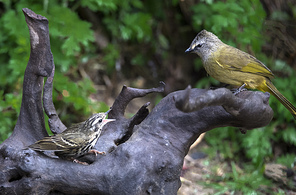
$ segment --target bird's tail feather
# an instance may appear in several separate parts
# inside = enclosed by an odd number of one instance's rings
[[[269,92],[277,98],[289,111],[293,116],[296,121],[296,109],[292,104],[292,103],[285,98],[276,88],[272,83],[271,81],[267,81],[266,83],[269,90],[267,91]]]

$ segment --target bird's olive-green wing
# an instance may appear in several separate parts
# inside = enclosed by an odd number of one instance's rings
[[[48,150],[53,151],[63,151],[81,147],[81,146],[87,139],[85,135],[78,132],[67,132],[69,133],[62,132],[64,133],[54,135],[49,137],[46,137],[38,141],[34,144],[30,145],[29,148],[31,148],[35,150],[42,151]]]
[[[238,71],[251,73],[263,76],[270,78],[274,77],[273,73],[261,62],[251,55],[240,50],[236,48],[226,45],[217,51],[215,56],[214,57],[219,66],[223,67],[223,68],[235,71]]]
[[[67,133],[63,135],[62,139],[63,143],[65,143],[67,146],[72,147],[81,147],[85,142],[89,140],[89,138],[85,132],[77,131],[73,132],[67,132]]]
[[[61,147],[58,143],[57,145],[55,140],[59,140],[59,136],[53,135],[55,136],[45,137],[42,139],[29,146],[28,147],[34,150],[41,151],[49,150],[56,151],[63,151],[64,149],[64,147]]]

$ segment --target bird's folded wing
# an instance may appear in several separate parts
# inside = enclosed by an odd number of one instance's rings
[[[274,77],[273,73],[261,62],[251,55],[235,48],[230,46],[226,46],[228,47],[224,47],[215,55],[216,63],[223,68],[235,71],[239,71],[244,72],[251,73],[263,76],[270,78],[270,79]]]
[[[29,148],[31,148],[35,150],[42,151],[48,150],[55,151],[63,151],[68,150],[72,148],[79,148],[85,141],[84,136],[79,135],[76,133],[66,133],[68,134],[60,135],[62,134],[57,134],[53,136],[43,138],[43,139],[38,141],[34,144],[30,145]]]

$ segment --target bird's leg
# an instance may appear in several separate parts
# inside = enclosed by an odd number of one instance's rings
[[[87,153],[94,153],[97,157],[97,154],[105,155],[105,152],[100,152],[94,149],[91,150]],[[73,162],[84,165],[89,165],[87,162],[83,162],[73,158],[70,158],[74,161]]]
[[[236,90],[235,89],[234,95],[236,95],[240,93],[242,91],[246,90],[244,87],[247,85],[245,83],[241,86]]]
[[[86,162],[83,162],[76,159],[73,159],[73,162],[84,165],[90,165]]]
[[[91,150],[87,153],[94,153],[97,157],[97,154],[105,155],[105,152],[100,152],[94,149]]]

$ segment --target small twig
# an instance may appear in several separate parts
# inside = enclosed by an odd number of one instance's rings
[[[140,89],[123,86],[122,90],[118,96],[115,100],[112,106],[112,110],[110,111],[109,116],[111,118],[120,119],[118,118],[123,118],[125,110],[129,102],[133,99],[138,97],[142,97],[147,95],[148,94],[157,92],[158,93],[163,92],[164,90],[165,84],[164,82],[160,82],[158,87],[149,89]]]

